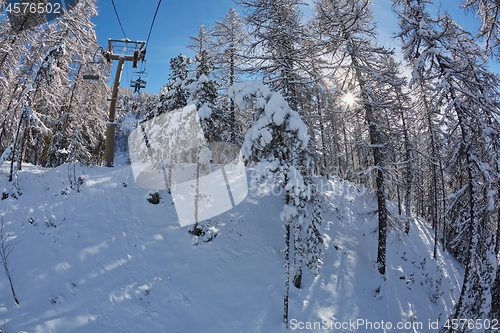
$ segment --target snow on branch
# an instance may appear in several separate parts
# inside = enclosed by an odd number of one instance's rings
[[[275,149],[296,150],[304,149],[307,145],[309,138],[306,125],[302,120],[297,112],[291,109],[280,93],[272,92],[264,85],[262,81],[245,81],[235,85],[228,90],[229,97],[232,98],[239,108],[244,109],[255,108],[257,119],[246,134],[245,141],[242,148],[242,152],[244,159],[250,159],[255,150]],[[282,141],[283,145],[290,144],[295,147],[280,147],[268,148],[275,136],[286,136],[289,140]],[[276,133],[277,126],[282,133]]]

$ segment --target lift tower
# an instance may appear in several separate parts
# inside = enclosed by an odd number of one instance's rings
[[[125,61],[132,61],[132,67],[137,69],[139,61],[144,61],[146,52],[145,48],[146,42],[144,41],[132,41],[128,39],[114,40],[109,38],[108,43],[108,48],[103,52],[104,56],[110,64],[114,60],[118,60],[112,93],[110,101],[109,115],[107,123],[105,149],[106,167],[113,167],[115,144],[115,132],[116,128],[115,113],[119,88],[121,79],[122,72]]]

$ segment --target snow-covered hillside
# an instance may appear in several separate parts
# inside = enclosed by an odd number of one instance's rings
[[[287,332],[282,322],[284,276],[283,265],[284,232],[279,217],[284,197],[250,190],[247,199],[234,209],[209,221],[213,235],[197,238],[178,226],[172,199],[166,191],[160,191],[161,203],[154,205],[147,201],[150,191],[135,186],[130,166],[123,159],[113,168],[76,166],[76,176],[84,179],[80,190],[70,188],[67,164],[51,170],[25,166],[19,177],[22,194],[18,200],[10,197],[0,202],[0,214],[3,218],[6,231],[15,245],[10,264],[15,289],[21,304],[15,305],[4,271],[0,271],[0,325],[5,333],[29,332],[91,333],[194,332],[214,333],[253,332]],[[309,272],[304,276],[302,289],[291,288],[290,328],[298,332],[331,332],[336,331],[369,332],[405,332],[437,332],[429,324],[439,319],[444,322],[458,298],[463,271],[459,264],[442,252],[437,261],[432,259],[432,231],[421,221],[415,221],[408,235],[393,229],[388,240],[388,268],[385,280],[375,267],[377,243],[375,197],[348,183],[339,181],[324,182],[323,225],[325,244],[323,268],[318,276]],[[3,164],[0,176],[0,186],[9,189],[7,164]],[[397,329],[398,322],[406,324],[406,329]]]

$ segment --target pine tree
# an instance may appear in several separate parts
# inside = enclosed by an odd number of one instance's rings
[[[311,178],[305,181],[311,193],[308,193],[311,197],[310,201],[312,206],[312,212],[310,217],[311,221],[307,226],[304,252],[306,257],[306,266],[315,273],[318,274],[323,263],[322,250],[324,241],[320,231],[321,223],[323,219],[321,212],[322,207],[321,204],[321,194],[317,189]]]
[[[201,53],[197,54],[194,59],[194,63],[195,67],[189,80],[185,87],[188,91],[188,98],[187,103],[196,105],[199,110],[204,106],[211,109],[215,107],[217,102],[217,90],[215,81],[212,77],[213,73],[213,64],[211,58],[206,50],[202,50]],[[202,117],[203,120],[206,117]]]
[[[194,60],[195,68],[191,75],[187,80],[185,87],[188,96],[187,103],[196,105],[203,129],[208,142],[227,142],[228,140],[224,138],[224,131],[229,129],[224,127],[224,121],[221,110],[217,104],[218,98],[216,83],[213,78],[213,65],[210,56],[206,50],[202,50],[200,54],[196,55]]]
[[[288,315],[289,291],[291,276],[293,276],[293,283],[299,287],[302,274],[302,261],[304,256],[301,231],[303,224],[307,216],[306,204],[310,193],[304,181],[304,175],[299,174],[300,158],[300,153],[307,145],[309,138],[306,127],[297,112],[291,109],[289,105],[279,93],[272,92],[260,82],[245,81],[236,85],[229,90],[229,95],[242,110],[253,109],[255,113],[255,121],[246,134],[242,150],[243,159],[252,164],[264,163],[271,168],[266,168],[264,177],[268,177],[278,186],[286,191],[286,199],[284,208],[280,216],[285,230],[285,286],[283,322],[288,328]],[[294,258],[294,267],[290,262],[290,251],[292,247],[297,252],[293,253]]]
[[[187,105],[187,93],[184,86],[188,76],[188,65],[190,61],[185,55],[181,54],[180,55],[170,60],[170,66],[169,81],[162,89],[160,95],[160,104],[156,109],[153,114],[149,114],[146,118],[150,119],[155,116],[183,107]]]

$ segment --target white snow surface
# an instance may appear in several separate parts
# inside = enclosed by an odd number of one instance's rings
[[[4,271],[0,271],[0,326],[4,333],[28,332],[89,333],[188,332],[220,333],[245,332],[288,332],[282,322],[284,280],[283,267],[284,232],[280,216],[285,198],[270,189],[266,191],[251,189],[247,198],[240,205],[210,221],[212,232],[218,234],[211,242],[195,239],[183,228],[179,227],[171,196],[160,189],[161,203],[155,206],[147,201],[150,192],[134,184],[131,168],[124,159],[116,159],[114,168],[76,166],[76,175],[84,177],[81,192],[70,189],[67,164],[52,170],[26,165],[18,176],[23,194],[18,199],[10,198],[0,201],[0,213],[5,223],[5,231],[16,244],[10,262],[14,285],[21,305],[15,305]],[[323,179],[321,183],[324,202],[322,232],[325,242],[323,267],[317,276],[306,270],[301,290],[291,286],[290,303],[290,326],[297,332],[331,332],[335,331],[380,332],[362,326],[354,330],[333,330],[330,325],[361,319],[381,323],[422,323],[423,329],[392,329],[385,332],[435,332],[428,324],[439,319],[444,322],[458,298],[464,269],[447,254],[440,251],[437,261],[432,258],[432,231],[422,220],[412,223],[409,236],[393,229],[388,239],[388,266],[386,279],[378,273],[375,264],[377,246],[375,197],[352,184],[338,180],[330,182]],[[1,186],[8,187],[8,161],[0,169]],[[439,280],[442,294],[434,304],[431,300]]]

